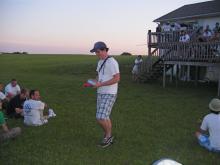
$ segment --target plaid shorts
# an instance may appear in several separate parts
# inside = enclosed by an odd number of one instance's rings
[[[111,113],[112,108],[116,100],[117,96],[118,95],[112,94],[97,94],[97,106],[96,119],[109,119],[109,117]]]

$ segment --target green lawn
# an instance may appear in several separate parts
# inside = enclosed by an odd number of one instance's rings
[[[49,124],[39,127],[24,127],[22,120],[8,120],[9,127],[20,126],[22,129],[22,135],[16,139],[0,144],[0,165],[32,165],[36,164],[45,165],[121,165],[148,165],[155,160],[166,157],[172,158],[180,162],[185,165],[220,165],[220,155],[208,152],[200,147],[197,143],[194,137],[194,132],[198,127],[197,120],[202,118],[208,111],[207,106],[211,98],[215,97],[217,93],[217,86],[200,85],[196,87],[192,84],[180,84],[176,87],[170,83],[164,90],[160,82],[148,84],[140,84],[132,83],[130,72],[134,57],[117,57],[120,65],[121,73],[121,80],[119,90],[118,98],[113,110],[112,116],[113,120],[113,132],[116,138],[115,144],[106,149],[102,149],[96,146],[102,136],[101,130],[97,125],[95,120],[96,104],[96,93],[94,89],[83,88],[82,85],[87,79],[95,77],[95,73],[97,58],[94,56],[76,56],[36,55],[0,55],[0,82],[7,83],[12,78],[16,78],[21,86],[31,89],[39,89],[41,92],[42,100],[46,102],[53,108],[57,115],[56,118],[49,120]]]

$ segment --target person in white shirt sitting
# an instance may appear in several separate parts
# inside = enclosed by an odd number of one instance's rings
[[[164,24],[163,23],[162,30],[164,32],[170,32],[171,30],[171,26],[169,22],[168,22]]]
[[[10,99],[14,97],[15,96],[20,93],[21,90],[19,85],[17,84],[17,80],[16,79],[12,79],[10,83],[6,85],[5,89],[5,93],[6,97],[8,97]]]
[[[205,29],[203,33],[203,37],[204,41],[208,41],[212,38],[212,34],[210,30],[209,29]]]
[[[30,99],[24,102],[24,107],[23,105],[24,113],[24,124],[30,126],[39,126],[47,123],[48,121],[47,119],[51,117],[55,117],[56,115],[52,109],[49,109],[48,114],[50,115],[44,116],[43,113],[44,110],[47,106],[44,102],[40,101],[40,92],[37,90],[31,90],[30,93]]]
[[[6,99],[6,97],[4,93],[2,91],[4,86],[1,82],[0,85],[0,101],[2,101]]]
[[[183,42],[183,43],[191,41],[190,40],[190,36],[185,32],[187,31],[181,31],[181,36],[180,34],[179,42]]]
[[[4,83],[0,83],[0,100],[2,103],[2,108],[5,109],[7,108],[8,103],[9,99],[7,98],[3,92],[4,85],[2,84]]]
[[[215,152],[219,152],[220,154],[220,100],[216,98],[213,98],[209,104],[209,108],[211,113],[205,116],[200,127],[199,132],[198,130],[195,134],[197,138],[200,145],[210,151]]]

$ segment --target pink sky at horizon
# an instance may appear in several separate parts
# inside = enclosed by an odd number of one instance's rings
[[[93,47],[94,42],[99,41],[104,41],[110,49],[110,54],[120,54],[123,52],[129,52],[133,54],[147,54],[147,31],[150,29],[155,29],[156,24],[151,21],[173,10],[186,4],[201,2],[205,0],[170,0],[170,4],[165,1],[159,0],[150,1],[140,0],[135,1],[131,0],[113,0],[102,3],[98,0],[90,1],[86,0],[17,0],[0,0],[0,52],[5,52],[24,51],[30,53],[53,53],[57,54],[61,53],[76,54],[90,54],[89,50]],[[157,8],[159,3],[161,5],[157,11]]]

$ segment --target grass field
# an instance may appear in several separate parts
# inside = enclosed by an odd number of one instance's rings
[[[113,132],[116,138],[115,144],[106,149],[102,149],[96,146],[101,139],[102,135],[101,129],[97,125],[95,120],[96,102],[96,91],[93,89],[83,88],[82,85],[85,80],[95,77],[95,73],[97,58],[92,56],[20,55],[0,55],[0,82],[7,83],[12,78],[16,78],[21,86],[31,89],[39,89],[41,92],[42,100],[46,102],[55,110],[57,117],[50,120],[48,124],[40,127],[24,127],[22,120],[13,120],[9,119],[7,122],[10,127],[19,126],[22,128],[22,135],[16,139],[0,144],[0,165],[33,165],[37,164],[44,165],[148,165],[155,160],[166,157],[172,158],[180,162],[185,165],[220,165],[220,155],[208,152],[200,147],[197,143],[194,137],[194,132],[198,127],[197,120],[202,118],[208,111],[207,106],[211,98],[215,97],[217,92],[216,86],[210,86],[201,84],[197,87],[191,84],[181,84],[177,87],[171,83],[163,90],[161,83],[141,84],[132,83],[130,72],[134,57],[117,57],[120,65],[121,75],[121,79],[117,101],[112,112],[113,124]]]

